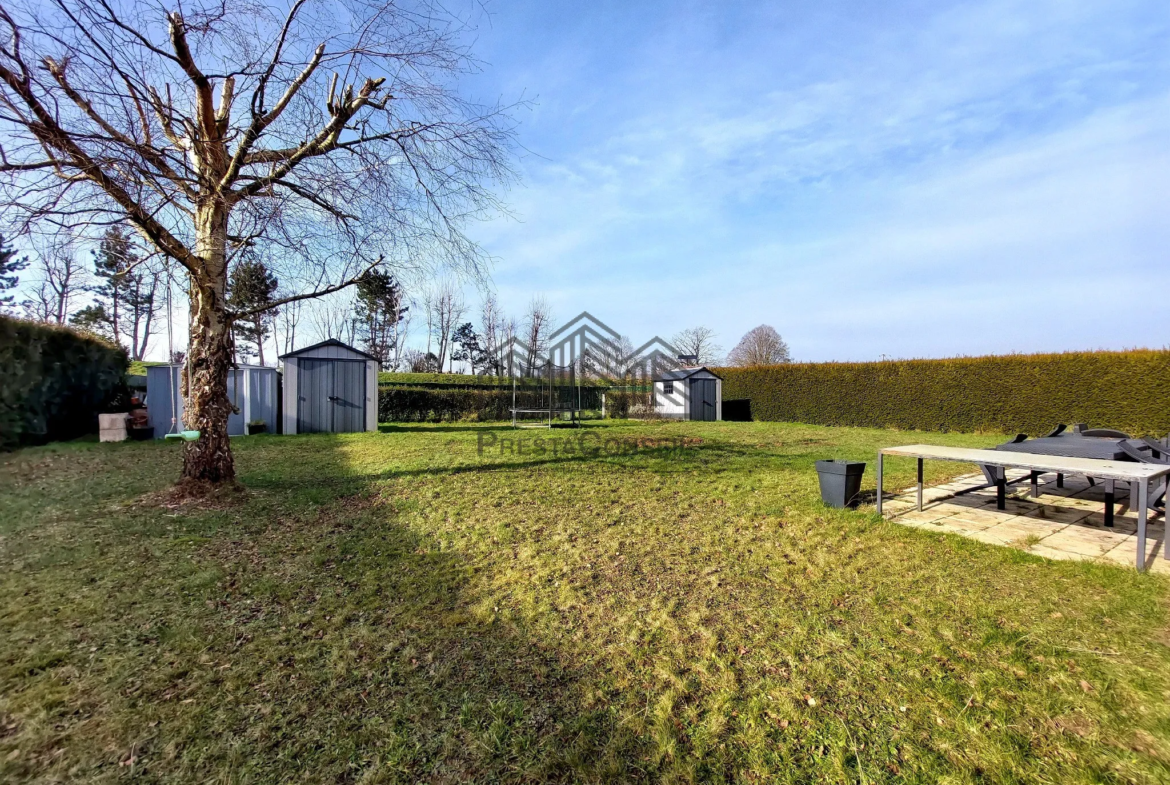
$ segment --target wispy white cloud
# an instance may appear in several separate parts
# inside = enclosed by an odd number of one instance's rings
[[[1152,3],[1013,3],[964,3],[914,18],[844,21],[838,40],[816,39],[841,18],[799,20],[753,17],[754,27],[717,37],[708,26],[680,22],[648,44],[623,73],[589,73],[585,117],[561,93],[556,99],[570,145],[542,119],[540,138],[555,154],[526,161],[526,185],[511,196],[523,221],[482,227],[484,244],[502,259],[496,274],[502,294],[517,307],[534,291],[546,292],[565,315],[587,308],[646,333],[669,333],[694,319],[679,308],[680,297],[701,299],[704,319],[723,331],[725,344],[759,322],[770,322],[789,335],[799,356],[818,359],[1170,342],[1140,321],[1107,319],[1073,322],[1053,301],[1093,287],[1107,261],[1109,280],[1132,285],[1156,272],[1167,237],[1158,213],[1166,201],[1170,162],[1163,150],[1170,104],[1157,76],[1170,74],[1170,58],[1150,43],[1166,30],[1167,14]],[[629,88],[600,109],[594,97],[604,87]],[[575,81],[561,73],[558,87],[571,94]]]

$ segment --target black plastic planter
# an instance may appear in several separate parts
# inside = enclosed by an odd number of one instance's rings
[[[866,464],[862,462],[854,462],[839,460],[818,460],[816,464],[820,484],[821,496],[824,503],[837,508],[856,507],[862,478]]]

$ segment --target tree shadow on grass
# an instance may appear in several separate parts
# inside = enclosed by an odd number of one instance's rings
[[[215,752],[194,774],[213,776],[224,773],[235,759],[261,779],[290,780],[310,771],[313,779],[362,782],[505,780],[638,779],[639,742],[589,690],[590,677],[565,656],[527,635],[521,618],[475,585],[473,567],[457,552],[444,549],[396,523],[389,506],[343,496],[321,510],[317,518],[236,542],[220,537],[199,555],[225,572],[212,616],[204,615],[208,645],[204,657],[232,662],[231,674],[208,681],[200,701],[209,700],[199,723],[186,725],[184,747],[211,735]],[[258,698],[270,708],[257,714],[253,704]]]
[[[518,432],[531,428],[514,428],[510,421],[486,421],[488,422],[460,424],[454,423],[400,422],[379,423],[378,431],[383,433],[474,432],[490,432],[495,431]],[[580,423],[580,428],[613,427],[602,425],[604,421],[596,420],[591,421],[587,420]],[[554,431],[578,430],[579,428],[568,423],[556,422],[553,427]]]
[[[748,447],[731,443],[705,441],[700,444],[677,444],[671,441],[658,446],[644,439],[640,444],[635,437],[608,447],[605,441],[589,441],[585,450],[575,448],[570,452],[554,452],[550,449],[538,454],[529,449],[524,455],[513,444],[500,451],[498,444],[485,448],[483,453],[469,457],[466,462],[439,462],[368,472],[352,471],[345,465],[346,455],[339,450],[340,440],[334,435],[314,435],[313,461],[272,471],[271,461],[261,454],[255,457],[257,469],[240,470],[240,481],[249,489],[268,490],[350,487],[355,489],[362,484],[403,478],[521,470],[532,468],[550,468],[566,470],[604,462],[619,468],[633,468],[660,473],[695,470],[717,466],[729,468],[733,462],[759,455]],[[273,459],[279,458],[280,444],[272,443],[264,447],[274,450]],[[465,446],[471,454],[477,451],[477,444],[470,442]]]
[[[379,423],[377,432],[386,433],[423,433],[472,432],[482,432],[502,430],[512,430],[510,423],[457,424],[431,423],[415,423],[398,422],[394,423]]]
[[[113,777],[124,775],[128,760],[146,780],[283,782],[306,779],[331,782],[642,781],[645,743],[610,709],[589,664],[528,628],[525,615],[475,562],[427,531],[406,526],[390,503],[342,484],[324,484],[317,505],[300,506],[295,490],[274,485],[231,510],[166,516],[156,508],[135,508],[112,526],[102,525],[102,559],[49,568],[58,584],[42,601],[57,607],[68,597],[102,595],[89,612],[61,634],[86,641],[84,648],[62,645],[60,662],[32,670],[13,693],[55,695],[47,711],[49,737],[20,744],[45,751],[9,762],[5,771],[33,779],[55,749],[69,752],[53,761]],[[65,684],[84,697],[84,711],[60,697]],[[339,440],[321,439],[315,450],[341,446]],[[347,457],[339,452],[335,464],[344,472]]]

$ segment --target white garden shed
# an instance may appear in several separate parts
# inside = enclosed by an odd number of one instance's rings
[[[705,367],[697,367],[666,371],[655,378],[653,383],[654,411],[661,416],[678,419],[716,421],[722,420],[722,378]]]
[[[377,430],[379,363],[375,357],[333,338],[280,356],[284,363],[283,388],[283,432],[287,434],[329,432],[350,432],[373,431]]]

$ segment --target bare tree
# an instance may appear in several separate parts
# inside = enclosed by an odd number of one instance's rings
[[[530,302],[528,310],[524,318],[524,340],[528,347],[527,368],[526,373],[530,374],[547,351],[549,336],[553,328],[553,315],[550,305],[543,296],[535,296]]]
[[[528,360],[527,352],[523,354],[519,352],[518,341],[520,337],[520,326],[515,317],[507,316],[501,311],[496,322],[495,337],[498,347],[496,355],[496,373],[501,376],[525,372],[525,365]]]
[[[314,331],[315,341],[335,339],[348,344],[354,344],[356,336],[356,314],[352,295],[350,291],[342,291],[320,297],[309,305],[309,319]]]
[[[581,358],[581,370],[583,377],[612,382],[623,380],[630,372],[628,365],[630,357],[634,354],[635,348],[630,338],[624,335],[614,339],[607,338],[592,342],[584,348]]]
[[[461,290],[451,279],[443,279],[428,295],[426,300],[429,310],[428,323],[436,340],[437,356],[440,371],[443,365],[450,358],[452,333],[457,325],[463,318],[466,312],[466,307]],[[430,350],[430,344],[428,339],[428,353]]]
[[[43,242],[36,243],[36,261],[33,266],[34,276],[30,297],[23,302],[22,306],[29,317],[38,321],[64,324],[73,312],[73,306],[84,290],[86,283],[84,265],[78,261],[72,240],[68,235],[52,236]]]
[[[25,231],[35,224],[69,226],[92,236],[117,221],[129,221],[156,250],[186,270],[190,303],[185,426],[201,435],[184,445],[183,480],[215,484],[234,481],[235,471],[227,432],[231,321],[252,314],[231,311],[225,303],[229,261],[241,249],[255,246],[284,266],[273,271],[287,284],[297,280],[299,292],[270,306],[340,290],[388,259],[443,264],[478,275],[482,252],[462,231],[467,220],[491,214],[500,207],[490,183],[510,179],[509,152],[514,130],[508,107],[475,105],[459,96],[454,80],[476,66],[467,47],[468,25],[428,0],[295,0],[284,10],[248,0],[173,0],[169,14],[160,4],[89,0],[17,0],[0,10],[0,182],[0,217]]]
[[[747,332],[729,355],[727,361],[732,365],[743,366],[781,364],[791,362],[789,348],[775,329],[767,325],[761,325]]]
[[[501,352],[502,344],[499,338],[501,328],[502,314],[494,293],[488,292],[484,297],[481,306],[481,336],[486,365],[483,370],[497,376],[502,375],[501,366]]]
[[[280,308],[277,312],[274,326],[275,330],[275,340],[277,344],[278,354],[290,353],[296,349],[296,332],[302,316],[303,301],[291,301],[284,307]],[[276,299],[287,299],[293,294],[287,290],[277,292]]]
[[[684,329],[671,338],[671,342],[681,354],[695,355],[697,364],[702,365],[715,364],[722,353],[722,347],[716,343],[716,333],[710,328],[703,326],[699,326]]]

